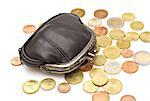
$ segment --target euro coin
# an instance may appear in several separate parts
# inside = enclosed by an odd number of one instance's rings
[[[19,57],[13,57],[15,58],[11,59],[11,63],[13,66],[17,66],[21,65],[21,61]]]
[[[28,94],[33,94],[37,92],[39,90],[40,86],[39,82],[35,80],[30,80],[26,82],[25,82],[22,87],[23,91]]]
[[[109,46],[107,47],[103,50],[103,52],[104,56],[110,59],[115,59],[119,57],[121,53],[121,51],[119,47],[115,46]]]
[[[60,84],[59,84],[57,88],[60,93],[66,93],[70,91],[71,90],[71,86],[67,83],[62,83]]]
[[[92,95],[92,101],[110,101],[110,98],[108,93],[104,91],[98,91],[100,92],[96,92],[96,93]]]
[[[99,87],[93,84],[92,80],[90,80],[83,83],[83,90],[88,93],[93,93],[97,91]]]
[[[81,82],[82,82],[83,78],[83,73],[78,69],[69,73],[65,74],[65,80],[68,82],[66,83],[73,84],[77,84]]]
[[[110,28],[115,29],[119,29],[123,27],[124,26],[124,22],[121,18],[117,17],[111,17],[113,18],[109,18],[107,22],[107,24]]]
[[[96,18],[93,18],[88,21],[88,26],[93,27],[97,27],[101,26],[102,22],[100,19]]]
[[[143,22],[139,21],[135,21],[130,24],[131,29],[138,31],[143,29],[144,27],[144,26]]]
[[[36,27],[33,25],[25,25],[23,29],[23,32],[27,34],[31,34],[35,32],[36,31]]]
[[[121,49],[128,49],[131,45],[130,41],[126,39],[121,39],[117,41],[116,45]]]
[[[44,79],[41,81],[40,86],[43,90],[51,90],[55,88],[56,84],[55,80],[51,78],[48,78]]]
[[[123,39],[125,35],[125,32],[123,30],[115,29],[116,30],[111,30],[109,33],[110,37],[115,40]]]
[[[129,58],[133,56],[134,54],[132,50],[128,49],[123,49],[121,53],[121,55],[125,58]]]
[[[95,32],[97,36],[104,36],[108,33],[108,29],[106,27],[102,26],[100,27],[95,27],[94,32]]]
[[[81,70],[79,71],[86,72],[87,72],[91,70],[93,66],[94,65],[90,62],[88,62],[88,63],[84,65],[79,68]]]
[[[109,74],[114,75],[120,73],[121,69],[121,67],[122,67],[120,63],[116,61],[111,61],[107,62],[104,66],[104,71]]]
[[[111,78],[112,79],[109,79],[107,84],[103,86],[104,91],[105,91],[110,94],[115,95],[113,94],[118,94],[122,89],[122,84],[120,80],[115,79]]]
[[[111,46],[112,45],[112,41],[110,37],[106,36],[101,36],[97,38],[97,43],[100,47],[104,47]]]
[[[141,42],[142,41],[146,43],[150,43],[150,32],[146,31],[147,32],[142,32],[140,35]]]
[[[93,61],[94,65],[99,66],[100,66],[104,65],[106,61],[107,61],[105,56],[101,55],[96,55]]]
[[[127,32],[125,36],[125,38],[129,40],[130,41],[137,41],[139,38],[139,36],[137,32]]]
[[[103,70],[100,68],[93,68],[90,72],[90,74],[89,72],[91,79],[92,77],[92,82],[96,85],[98,86],[102,86],[107,83],[108,79],[108,78],[105,74],[104,70]]]
[[[134,58],[135,62],[136,62],[140,65],[145,66],[150,64],[150,53],[146,51],[139,51],[135,53]]]
[[[139,67],[137,63],[133,61],[127,61],[123,63],[122,66],[122,70],[127,73],[131,74],[137,72]]]
[[[135,19],[135,15],[132,13],[128,12],[123,14],[122,15],[122,19],[125,21],[129,21],[127,22],[132,21]]]
[[[106,18],[108,16],[108,12],[107,11],[103,9],[98,9],[100,10],[97,10],[94,12],[94,16],[97,18],[102,19]]]
[[[80,17],[82,17],[86,14],[85,13],[84,9],[78,8],[76,8],[72,10],[71,13],[76,15]]]
[[[136,101],[136,98],[134,96],[130,95],[125,95],[121,97],[120,101]]]

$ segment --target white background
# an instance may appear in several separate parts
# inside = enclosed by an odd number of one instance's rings
[[[0,59],[0,100],[11,101],[9,100],[20,101],[29,101],[33,100],[38,101],[47,101],[45,100],[54,101],[64,101],[62,100],[71,101],[91,101],[91,94],[85,93],[82,89],[82,83],[77,85],[72,86],[72,88],[70,92],[66,94],[60,94],[56,88],[51,91],[44,91],[40,89],[36,94],[32,95],[28,95],[24,93],[21,88],[23,83],[28,80],[32,79],[41,80],[47,77],[51,77],[57,80],[57,84],[58,84],[64,81],[63,75],[57,76],[59,75],[45,74],[38,71],[32,70],[29,68],[21,66],[19,67],[15,67],[11,66],[10,61],[14,56],[18,56],[18,48],[22,46],[23,44],[30,36],[23,33],[22,29],[25,24],[33,24],[37,27],[42,23],[51,17],[59,13],[70,12],[73,8],[80,7],[86,10],[86,15],[81,20],[86,24],[88,19],[94,17],[93,12],[97,9],[107,9],[109,12],[109,16],[103,21],[103,25],[105,25],[106,21],[109,17],[117,16],[121,16],[122,13],[127,12],[133,12],[136,16],[136,20],[144,21],[145,27],[143,31],[150,31],[150,12],[149,14],[150,9],[149,0],[0,0]],[[123,88],[122,92],[116,95],[110,96],[112,101],[119,101],[121,96],[125,94],[130,94],[134,95],[137,99],[137,101],[149,101],[150,81],[150,70],[149,66],[140,66],[139,71],[136,73],[131,75],[127,74],[122,71],[120,74],[113,76],[108,77],[113,77],[121,80],[123,84]],[[150,51],[150,44],[142,43],[139,39],[137,42],[133,42],[131,48],[135,52],[141,50],[145,50]],[[132,31],[129,27],[129,23],[126,23],[124,30],[127,31]],[[126,60],[131,60],[133,59],[124,59],[121,57],[115,61],[122,62]],[[89,80],[88,73],[85,73],[85,80]]]

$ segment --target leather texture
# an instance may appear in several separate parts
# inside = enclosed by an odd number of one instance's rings
[[[73,14],[67,13],[63,13],[53,17],[46,22],[40,27],[37,30],[27,41],[19,50],[21,61],[25,64],[29,66],[36,67],[38,67],[45,64],[50,64],[50,63],[54,64],[58,64],[67,62],[69,61],[79,54],[89,41],[91,37],[91,32],[88,30],[87,30],[85,26],[81,21],[79,17]]]

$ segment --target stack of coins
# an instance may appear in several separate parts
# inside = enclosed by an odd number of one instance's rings
[[[70,91],[71,89],[71,85],[75,85],[80,83],[82,82],[84,77],[84,73],[82,72],[89,72],[90,80],[86,80],[83,84],[83,90],[88,93],[92,93],[92,101],[110,101],[110,95],[114,95],[120,93],[123,87],[123,85],[121,81],[115,78],[108,78],[112,75],[116,75],[120,73],[122,69],[122,71],[130,75],[137,72],[141,65],[142,66],[149,65],[150,63],[150,52],[146,51],[140,51],[133,53],[135,52],[129,48],[132,47],[132,42],[136,42],[139,38],[142,42],[146,43],[150,43],[150,31],[138,32],[144,29],[144,23],[141,21],[135,20],[136,16],[133,13],[129,12],[123,13],[122,16],[118,17],[112,17],[108,18],[107,22],[107,26],[103,26],[103,25],[102,21],[107,17],[109,13],[107,10],[103,9],[99,9],[94,11],[94,18],[89,19],[88,21],[88,25],[87,26],[92,29],[95,34],[97,38],[96,49],[96,55],[93,59],[93,61],[89,62],[78,69],[70,73],[64,74],[65,82],[58,84],[57,88],[60,93],[66,93]],[[24,83],[22,87],[23,91],[28,94],[32,94],[37,92],[40,88],[47,91],[51,90],[55,88],[56,84],[55,80],[51,78],[45,78],[47,79],[43,79],[40,83],[38,81],[34,80],[30,80]],[[85,10],[81,8],[76,8],[72,10],[71,9],[71,13],[82,18],[85,14]],[[36,29],[34,25],[25,25],[23,29],[23,32],[29,34],[34,33]],[[119,101],[136,101],[136,98],[132,95],[128,94],[121,97]],[[11,64],[14,66],[18,66],[22,64],[19,57],[16,57],[11,60]],[[117,62],[117,57],[118,59],[121,55],[123,57],[121,58],[131,59],[126,61],[122,63]],[[130,23],[130,30],[126,32],[123,30],[125,23]],[[103,92],[98,90],[100,87],[103,88]],[[117,45],[112,45],[113,41],[115,41]],[[103,50],[102,54],[100,54],[101,49]],[[131,57],[133,57],[132,61]],[[93,66],[97,66],[96,68]]]

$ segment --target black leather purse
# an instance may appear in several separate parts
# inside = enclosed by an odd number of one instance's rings
[[[40,67],[41,70],[54,73],[67,73],[72,71],[76,69],[87,62],[92,60],[95,55],[96,51],[95,49],[96,39],[95,33],[90,29],[82,23],[79,17],[73,14],[67,13],[63,13],[53,17],[47,21],[41,26],[35,32],[19,50],[20,58],[23,64],[24,64],[31,67]]]

